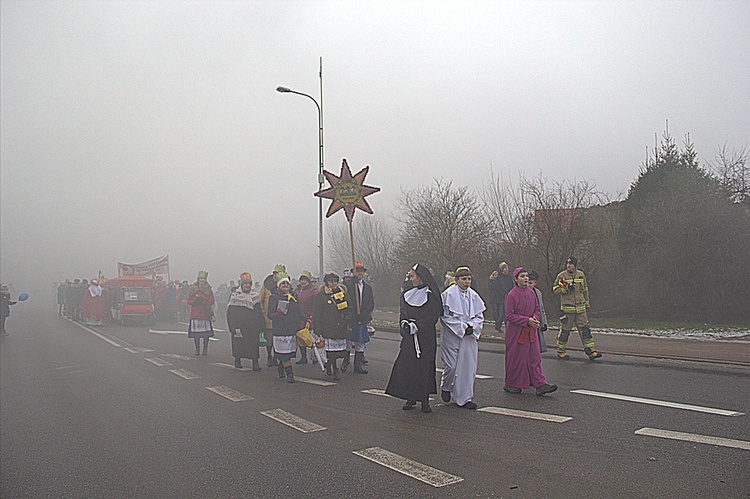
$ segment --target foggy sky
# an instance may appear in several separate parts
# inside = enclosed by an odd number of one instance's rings
[[[1,1],[0,6],[0,274],[21,290],[67,278],[116,274],[116,261],[135,263],[169,253],[173,277],[193,281],[198,269],[207,269],[215,286],[248,270],[259,281],[280,261],[296,276],[303,269],[317,270],[317,211],[318,117],[314,104],[304,97],[274,91],[279,84],[319,97],[318,58],[323,57],[325,166],[338,174],[343,157],[355,172],[370,164],[366,183],[383,188],[368,199],[377,217],[389,217],[402,190],[440,178],[473,188],[490,179],[491,170],[511,183],[522,173],[557,179],[588,179],[614,198],[625,193],[666,121],[679,144],[688,132],[702,161],[712,160],[718,146],[741,147],[750,142],[750,3],[744,1],[548,2],[460,2],[102,1]],[[344,223],[340,212],[327,223]]]

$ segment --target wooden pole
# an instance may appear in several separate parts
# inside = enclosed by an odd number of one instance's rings
[[[348,220],[349,224],[349,230],[351,250],[352,262],[352,266],[351,268],[354,272],[356,263],[355,262],[354,242],[353,233],[353,220]],[[354,276],[355,288],[354,292],[356,303],[357,313],[359,316],[360,310],[360,299],[358,291],[358,281],[356,276]]]

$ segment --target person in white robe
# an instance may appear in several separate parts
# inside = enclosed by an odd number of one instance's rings
[[[444,367],[441,383],[441,399],[447,403],[452,399],[461,407],[468,409],[476,409],[477,405],[472,401],[478,356],[478,340],[481,334],[486,306],[477,292],[471,289],[472,273],[468,267],[459,267],[455,273],[455,283],[442,292],[443,314],[441,318],[442,328],[440,340],[440,354]]]

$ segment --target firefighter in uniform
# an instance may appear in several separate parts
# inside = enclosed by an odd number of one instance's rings
[[[566,348],[572,327],[577,328],[585,353],[592,361],[603,356],[596,351],[587,316],[587,311],[589,307],[589,293],[585,274],[577,268],[577,259],[571,255],[566,262],[566,269],[559,273],[553,286],[554,294],[560,296],[561,313],[560,318],[561,325],[557,338],[557,355],[559,359],[565,360],[569,358]]]

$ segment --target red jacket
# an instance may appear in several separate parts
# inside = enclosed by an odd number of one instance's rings
[[[210,320],[213,315],[212,305],[215,303],[213,291],[212,290],[207,294],[200,291],[189,296],[187,302],[191,307],[190,316],[190,320],[199,319]]]
[[[319,292],[318,287],[312,284],[305,288],[297,287],[295,291],[302,313],[310,320],[314,322],[313,319],[315,307],[315,298]]]

